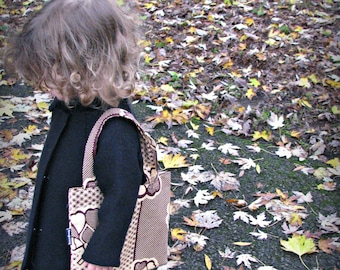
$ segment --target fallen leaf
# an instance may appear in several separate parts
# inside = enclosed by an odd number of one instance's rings
[[[212,269],[212,262],[208,255],[204,254],[204,258],[205,264],[207,269],[210,270]]]

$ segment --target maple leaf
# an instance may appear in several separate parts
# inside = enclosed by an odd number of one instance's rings
[[[198,190],[195,197],[194,198],[194,202],[197,207],[201,204],[207,204],[210,200],[214,199],[214,196],[211,195],[208,191],[209,190]]]
[[[309,82],[308,78],[303,78],[303,77],[298,81],[297,85],[305,88],[310,88],[311,86],[310,82]]]
[[[12,215],[11,211],[0,211],[0,222],[8,221],[12,219]]]
[[[249,254],[241,254],[236,256],[237,258],[237,265],[239,265],[243,263],[247,268],[251,269],[251,262],[256,262],[257,264],[258,260],[257,259]]]
[[[195,216],[196,215],[192,214],[191,219],[187,217],[183,216],[184,224],[188,226],[194,227],[198,227],[199,223],[195,218]]]
[[[297,202],[300,203],[309,202],[313,202],[312,196],[311,192],[309,192],[305,195],[302,193],[297,191],[293,191],[293,193],[297,196],[298,196]]]
[[[200,135],[193,130],[190,129],[186,131],[187,136],[190,138],[192,137],[198,139],[200,138]]]
[[[184,242],[186,241],[185,237],[187,233],[186,231],[180,228],[174,228],[172,229],[171,230],[171,238],[173,241],[178,240]]]
[[[0,116],[6,115],[12,117],[13,117],[13,112],[15,108],[15,107],[10,101],[6,100],[4,100],[0,99]]]
[[[188,148],[191,143],[192,145],[193,141],[189,140],[181,139],[183,140],[179,140],[177,143],[178,146],[182,148]]]
[[[242,211],[235,211],[233,214],[233,218],[234,220],[238,220],[239,219],[248,224],[249,224],[250,215],[246,212]]]
[[[293,154],[292,155],[292,151],[288,148],[284,146],[280,146],[276,152],[274,153],[276,154],[280,157],[286,157],[286,159],[287,159],[291,158]]]
[[[248,158],[236,158],[238,159],[231,161],[234,163],[236,163],[241,166],[240,170],[246,170],[251,168],[252,167],[256,168],[256,163],[250,158],[246,159]]]
[[[190,232],[185,235],[185,241],[189,246],[193,245],[197,245],[196,246],[197,251],[201,251],[206,245],[207,244],[207,240],[209,240],[209,238],[203,235],[198,234],[196,233],[192,233]]]
[[[219,146],[218,149],[219,150],[223,153],[226,154],[228,153],[234,156],[239,156],[238,150],[241,148],[230,143],[226,143],[226,144]]]
[[[271,133],[265,130],[261,132],[257,131],[255,131],[253,135],[253,139],[251,140],[255,141],[262,138],[263,139],[267,141],[270,141],[272,137]]]
[[[206,126],[206,128],[205,128],[209,135],[212,136],[214,135],[214,129],[215,131],[214,127]]]
[[[235,257],[236,253],[237,252],[232,252],[229,247],[226,247],[224,251],[222,252],[223,251],[219,251],[220,256],[225,259],[231,259]]]
[[[262,84],[255,78],[253,78],[249,80],[249,84],[255,87],[258,87]]]
[[[340,251],[340,242],[338,242],[339,238],[337,237],[338,238],[320,239],[318,242],[318,247],[323,251],[328,254],[332,254],[334,252],[332,252],[333,250],[338,251]]]
[[[211,210],[203,212],[199,210],[193,212],[195,219],[198,223],[198,227],[209,229],[215,228],[220,226],[220,225],[223,221],[217,214],[215,210]]]
[[[257,231],[259,232],[251,232],[249,233],[257,238],[257,239],[262,240],[266,240],[268,238],[268,234],[260,230]]]
[[[265,212],[264,212],[260,214],[255,218],[250,215],[249,216],[250,224],[253,225],[262,227],[266,227],[272,222],[270,221],[264,220],[266,219]]]
[[[328,160],[326,163],[330,165],[334,168],[336,168],[340,166],[340,162],[339,158],[333,158],[335,159]]]
[[[173,201],[171,201],[170,205],[170,209],[169,214],[172,215],[176,214],[180,208],[181,209],[182,207],[189,208],[190,206],[190,202],[189,200],[181,199],[176,199]]]
[[[253,100],[251,99],[257,95],[255,91],[251,88],[249,88],[246,93],[247,94],[245,94],[248,99],[251,100]]]
[[[181,156],[181,154],[177,154],[175,155],[172,154],[168,155],[164,155],[162,160],[161,161],[163,164],[165,169],[176,168],[188,167],[191,165],[187,163],[186,162],[186,156]]]
[[[26,228],[28,224],[28,222],[20,222],[22,221],[17,222],[11,221],[11,222],[3,224],[2,227],[6,232],[9,236],[14,236],[12,235],[19,234],[25,232]]]
[[[317,252],[314,242],[311,238],[307,239],[305,235],[298,235],[294,234],[291,238],[288,238],[288,241],[280,239],[280,242],[282,246],[281,248],[286,251],[294,253],[299,256],[301,263],[308,269],[309,269],[305,264],[302,258],[303,255],[312,253]]]
[[[27,133],[20,133],[16,135],[12,138],[12,139],[10,143],[12,144],[16,144],[20,146],[27,140],[30,140],[31,139],[31,135]]]
[[[318,221],[320,223],[320,227],[323,231],[324,229],[326,233],[340,233],[340,228],[339,230],[340,222],[340,218],[337,217],[336,213],[326,216],[324,216],[320,213],[319,212]]]
[[[207,143],[203,142],[201,146],[201,148],[205,149],[209,151],[215,150],[217,148],[213,146],[215,144],[213,143],[215,142],[211,141]]]
[[[282,232],[285,234],[291,234],[295,233],[297,234],[301,234],[304,232],[302,231],[298,231],[300,227],[301,226],[296,226],[289,224],[288,225],[285,221],[282,225],[282,230],[283,228]]]
[[[211,182],[212,185],[217,189],[221,191],[238,190],[240,186],[240,182],[234,177],[236,175],[235,174],[227,172],[219,172]]]
[[[267,123],[271,126],[272,126],[273,129],[277,129],[282,127],[284,126],[283,121],[284,123],[284,118],[281,114],[281,116],[277,116],[275,113],[271,112],[271,116],[270,117],[267,121]]]

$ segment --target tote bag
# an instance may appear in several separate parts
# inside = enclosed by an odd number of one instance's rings
[[[142,128],[133,115],[123,109],[113,108],[104,112],[102,116],[98,119],[89,136],[85,149],[83,164],[83,180],[82,187],[73,187],[69,189],[68,198],[69,205],[68,210],[69,223],[68,238],[71,254],[70,270],[86,270],[84,263],[81,257],[97,225],[98,220],[97,215],[98,210],[103,199],[103,196],[99,188],[96,184],[96,179],[93,171],[94,155],[96,151],[96,146],[100,133],[104,126],[106,121],[113,117],[123,117],[135,123],[139,131],[143,161],[143,170],[146,177],[146,183],[140,186],[137,200],[131,222],[128,229],[120,258],[120,266],[113,268],[119,270],[139,270],[154,269],[167,263],[167,259],[169,218],[168,208],[170,200],[170,183],[171,177],[170,172],[162,171],[157,171],[157,165],[156,144],[152,138]]]

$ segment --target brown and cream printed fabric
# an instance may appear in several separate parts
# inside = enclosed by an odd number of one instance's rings
[[[144,131],[133,115],[125,110],[117,108],[113,108],[104,112],[102,116],[98,119],[91,132],[86,145],[83,163],[83,183],[82,187],[74,187],[69,189],[68,199],[69,201],[69,240],[71,255],[71,270],[86,270],[82,255],[98,223],[97,212],[104,197],[96,183],[96,179],[93,171],[94,157],[97,141],[106,121],[113,117],[123,117],[134,122],[139,130],[142,154],[143,158],[143,170],[146,177],[146,183],[140,186],[137,200],[133,215],[124,243],[120,258],[120,266],[113,269],[122,270],[139,270],[154,269],[167,263],[168,238],[169,220],[170,186],[171,176],[169,171],[158,171],[157,162],[156,144],[149,134]]]

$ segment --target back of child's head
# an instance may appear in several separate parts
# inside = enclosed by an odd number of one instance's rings
[[[140,52],[137,43],[137,23],[132,15],[128,14],[118,7],[114,0],[51,0],[24,26],[23,31],[14,38],[9,48],[6,60],[22,78],[40,87],[59,91],[63,99],[67,104],[74,99],[79,99],[83,105],[90,105],[97,97],[105,104],[117,106],[121,98],[128,97],[133,90],[135,77],[138,65]]]

